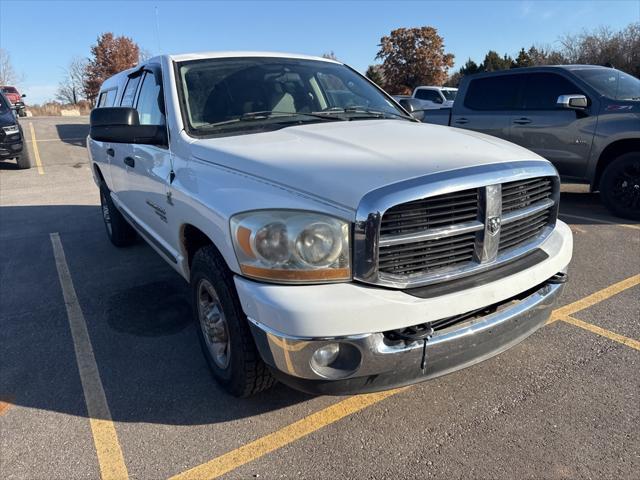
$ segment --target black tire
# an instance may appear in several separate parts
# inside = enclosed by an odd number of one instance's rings
[[[26,117],[26,111],[23,109],[22,109],[18,111],[18,116],[21,117]]]
[[[136,239],[136,232],[125,219],[122,214],[117,208],[113,202],[108,188],[104,182],[100,186],[101,211],[107,234],[111,242],[117,247],[123,247],[128,246],[134,243]]]
[[[242,309],[233,281],[232,275],[223,259],[213,246],[207,246],[198,250],[194,256],[191,271],[192,304],[200,345],[214,377],[226,392],[236,397],[245,398],[267,389],[273,385],[275,381],[267,367],[262,360],[258,352],[245,315]],[[207,300],[203,298],[203,291],[209,292],[209,286],[214,290],[218,316],[224,323],[224,343],[226,343],[226,366],[220,366],[220,357],[215,358],[211,350],[211,330],[205,333],[204,321],[201,321],[201,311]]]
[[[624,218],[635,220],[640,220],[640,152],[630,152],[617,157],[611,164],[607,166],[602,176],[599,187],[602,200],[606,207],[615,215]]]
[[[27,147],[26,143],[23,143],[23,149],[19,157],[16,158],[18,169],[29,169],[32,167],[32,163],[30,153]]]

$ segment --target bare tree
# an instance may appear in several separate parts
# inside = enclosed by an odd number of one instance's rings
[[[335,54],[333,50],[331,50],[331,51],[323,53],[321,56],[326,59],[335,60],[337,61],[338,59]]]
[[[24,80],[23,76],[17,73],[14,69],[11,60],[9,52],[4,49],[0,48],[0,85],[14,85],[23,81]]]
[[[78,104],[84,97],[84,85],[87,60],[77,57],[71,61],[69,65],[65,70],[65,76],[64,80],[60,82],[57,90],[55,96],[56,99],[63,103],[72,104]]]
[[[147,49],[140,47],[139,48],[138,62],[141,63],[146,61],[153,57],[153,54]]]
[[[569,63],[580,64],[610,65],[636,76],[640,76],[640,22],[630,23],[626,28],[616,32],[605,26],[593,31],[585,31],[576,35],[567,35],[561,38],[562,53]]]

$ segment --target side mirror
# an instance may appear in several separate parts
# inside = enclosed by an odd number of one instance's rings
[[[444,102],[444,100],[440,97],[436,97],[438,98],[434,99],[434,103],[439,104],[443,104]]]
[[[409,113],[413,113],[419,110],[421,110],[422,105],[420,101],[414,98],[404,98],[399,100],[400,105]]]
[[[562,108],[577,109],[582,109],[587,108],[588,104],[588,100],[586,96],[582,95],[571,94],[567,95],[560,95],[557,100],[557,105]]]
[[[90,116],[90,138],[97,141],[119,143],[161,145],[167,145],[166,127],[163,125],[140,125],[138,111],[128,107],[105,107],[93,109]]]
[[[26,94],[22,94],[21,97],[24,98],[26,97]]]

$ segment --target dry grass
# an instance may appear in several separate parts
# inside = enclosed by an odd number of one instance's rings
[[[41,105],[36,104],[27,106],[27,110],[34,116],[61,116],[62,109],[72,113],[83,115],[88,115],[91,109],[89,102],[83,101],[75,105],[66,105],[56,102],[48,102]]]

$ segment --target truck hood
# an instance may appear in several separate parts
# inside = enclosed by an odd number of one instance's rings
[[[219,165],[303,192],[355,210],[365,193],[386,185],[420,176],[477,165],[497,163],[509,161],[538,160],[542,158],[531,151],[497,138],[471,131],[399,120],[360,120],[347,122],[318,123],[284,128],[276,131],[196,140],[191,146],[193,156],[203,161]]]

